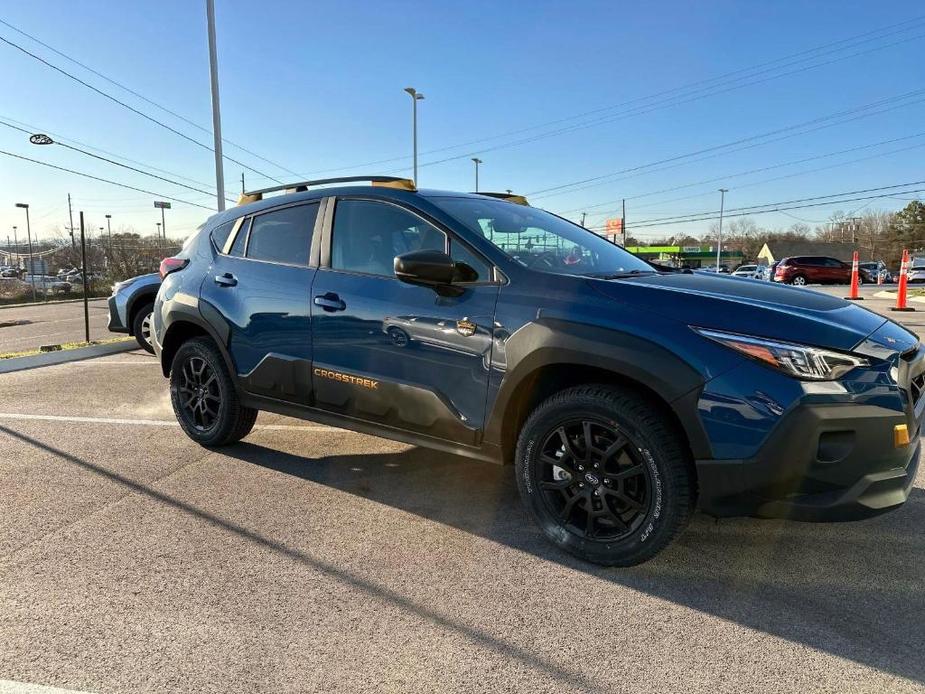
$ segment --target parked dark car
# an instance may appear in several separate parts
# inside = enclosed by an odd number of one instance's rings
[[[512,464],[523,503],[546,537],[566,551],[605,565],[632,565],[653,557],[683,530],[696,506],[714,516],[752,515],[810,520],[844,520],[872,516],[902,505],[910,493],[918,466],[925,354],[914,334],[877,314],[834,296],[717,274],[661,270],[576,224],[528,205],[524,198],[415,189],[410,180],[374,177],[305,182],[246,194],[241,205],[212,216],[176,257],[164,259],[153,317],[153,339],[180,427],[203,447],[228,445],[248,435],[262,409],[486,461]]]
[[[834,258],[822,256],[800,256],[796,257],[783,258],[779,263],[773,277],[773,281],[802,286],[808,284],[845,284],[850,283],[852,270],[851,265]]]
[[[108,301],[109,316],[108,329],[113,332],[127,333],[135,337],[140,347],[153,354],[154,350],[151,340],[151,318],[155,297],[160,286],[161,279],[158,273],[151,273],[128,279],[113,285],[113,292]]]

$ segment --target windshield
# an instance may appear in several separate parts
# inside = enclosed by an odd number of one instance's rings
[[[436,204],[472,231],[484,237],[515,261],[528,268],[549,272],[600,277],[609,277],[656,272],[652,266],[609,241],[577,225],[542,210],[499,200],[453,197],[432,199]]]

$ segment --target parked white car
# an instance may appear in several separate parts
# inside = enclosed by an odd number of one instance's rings
[[[907,273],[907,281],[910,283],[925,283],[925,258],[921,257],[914,257],[912,261],[911,265]]]
[[[764,272],[761,265],[741,265],[731,274],[734,276],[755,279],[764,279]]]

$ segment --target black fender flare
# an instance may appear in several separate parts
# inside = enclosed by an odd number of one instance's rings
[[[182,329],[183,324],[192,325],[206,333],[215,343],[229,371],[234,378],[237,374],[237,370],[228,348],[230,329],[213,306],[200,300],[195,306],[170,300],[168,310],[162,311],[164,327],[164,334],[161,355],[161,365],[163,376],[168,377],[170,370],[170,363],[174,350],[169,349],[171,341],[171,335]],[[165,357],[169,355],[170,359]]]
[[[671,410],[685,432],[695,458],[712,452],[696,409],[699,393],[706,379],[699,371],[668,348],[644,337],[613,329],[555,319],[541,319],[524,326],[513,333],[505,344],[506,370],[487,421],[484,439],[486,443],[501,446],[504,436],[504,428],[510,414],[511,405],[519,395],[518,391],[541,369],[551,366],[573,365],[577,367],[592,367],[609,372],[624,380],[638,384],[651,391]]]

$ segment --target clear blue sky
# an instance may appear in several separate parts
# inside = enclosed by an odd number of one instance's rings
[[[597,2],[304,2],[216,0],[224,137],[303,175],[397,157],[403,159],[335,173],[410,173],[410,98],[401,89],[411,84],[426,95],[419,112],[421,162],[462,157],[420,168],[423,187],[472,190],[474,154],[482,157],[481,188],[530,193],[708,148],[925,88],[925,9],[920,2],[669,2],[659,3]],[[742,177],[735,173],[925,132],[925,101],[903,108],[779,141],[637,175],[547,197],[535,196],[535,203],[577,219],[581,209],[626,197],[629,221],[715,209],[720,185],[729,188],[728,208],[925,179],[925,136]],[[211,123],[204,1],[188,0],[136,2],[35,0],[4,3],[0,18],[203,126]],[[207,184],[215,184],[212,154],[104,99],[5,44],[0,44],[0,117],[101,149]],[[130,225],[143,232],[155,230],[152,197],[0,156],[0,244],[14,223],[24,228],[20,200],[32,204],[34,231],[42,237],[67,223],[67,192],[96,229],[111,212],[114,226]],[[675,92],[670,106],[626,117],[626,106],[543,127],[538,126],[721,75],[917,18],[921,22],[886,36],[754,77],[752,81],[826,61],[830,64],[683,103]],[[25,134],[0,126],[0,148],[209,206],[214,200],[62,149],[28,145]],[[207,144],[211,136],[138,100],[1,24],[1,35]],[[168,229],[186,236],[209,212],[176,203],[168,215]],[[283,181],[294,175],[228,145],[225,153]],[[778,212],[754,218],[761,225],[784,228],[797,220]],[[707,222],[644,230],[648,234],[706,231]],[[229,194],[237,194],[242,167],[227,161],[225,171]],[[792,212],[805,220],[823,220],[833,209],[825,207]],[[715,177],[717,181],[657,195],[638,196]],[[595,223],[620,205],[590,207]],[[248,188],[271,184],[254,173],[246,172]],[[498,135],[506,136],[434,153],[427,152]],[[871,208],[901,207],[903,200],[885,199]],[[604,120],[552,136],[548,132]],[[541,135],[534,141],[508,146],[513,141]],[[788,176],[825,166],[827,170]]]

